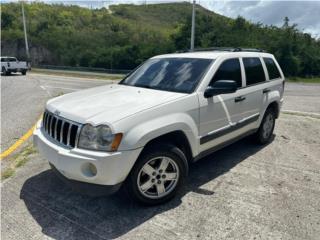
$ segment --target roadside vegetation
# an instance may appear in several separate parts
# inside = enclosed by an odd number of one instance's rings
[[[6,160],[6,164],[3,165],[3,168],[1,174],[1,180],[4,180],[14,175],[16,170],[20,167],[24,165],[29,160],[32,155],[36,153],[36,151],[32,144],[30,142],[28,145],[23,148],[21,152],[11,157],[10,157]]]
[[[320,83],[320,77],[309,78],[295,77],[291,77],[286,80],[290,82],[306,83]]]
[[[67,6],[56,4],[32,3],[25,5],[32,59],[33,63],[69,66],[94,67],[100,67],[112,69],[132,69],[151,56],[159,54],[189,49],[191,21],[191,3],[178,3],[139,5],[129,5],[125,4],[110,6],[110,8],[93,9],[83,8],[76,6]],[[313,77],[314,81],[318,81],[316,77],[320,77],[320,40],[298,30],[297,25],[293,24],[284,16],[283,27],[269,26],[258,23],[252,23],[239,16],[235,20],[220,15],[201,7],[197,5],[196,16],[196,33],[195,44],[196,48],[217,47],[241,47],[260,48],[272,53],[276,56],[286,76],[308,78]],[[2,53],[10,52],[21,58],[25,52],[23,48],[24,42],[20,6],[17,2],[16,3],[2,4],[1,29],[2,33]]]

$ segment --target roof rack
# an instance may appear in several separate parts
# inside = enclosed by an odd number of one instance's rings
[[[235,47],[234,52],[266,52],[265,50],[258,48],[236,48]]]
[[[198,48],[194,49],[194,52],[205,51],[221,51],[238,52],[265,52],[265,50],[257,48],[242,48],[238,47],[234,48],[226,47],[213,47],[209,48]],[[180,53],[183,52],[193,52],[189,50],[185,50],[183,51],[176,51]]]

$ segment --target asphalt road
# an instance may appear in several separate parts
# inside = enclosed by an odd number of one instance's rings
[[[313,84],[309,83],[305,84],[297,83],[286,83],[285,90],[285,100],[283,108],[283,110],[287,110],[300,111],[305,112],[320,113],[320,84]]]
[[[187,185],[176,199],[166,204],[156,207],[142,207],[132,202],[121,193],[110,197],[90,198],[71,192],[49,169],[47,162],[37,154],[32,154],[26,165],[18,169],[14,176],[4,181],[1,186],[2,199],[1,226],[1,239],[117,239],[256,239],[318,239],[320,231],[320,120],[315,118],[282,114],[277,122],[274,141],[263,148],[246,139],[232,145],[200,161],[192,166]],[[1,81],[2,85],[2,142],[8,145],[30,128],[41,113],[46,100],[57,95],[107,83],[102,80],[80,80],[71,78],[30,74],[26,77],[20,76],[3,77]],[[319,113],[320,85],[287,84],[285,102],[283,109]],[[13,133],[16,127],[20,129]]]
[[[15,74],[10,76],[1,76],[1,147],[2,151],[6,149],[11,145],[33,126],[43,111],[46,101],[51,98],[65,93],[111,83],[113,81],[90,79],[82,79],[70,77],[65,77],[49,75],[35,74],[27,74],[25,77],[19,74]]]

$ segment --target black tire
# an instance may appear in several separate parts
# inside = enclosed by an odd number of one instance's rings
[[[21,72],[22,75],[26,75],[26,72],[28,71],[25,70]]]
[[[256,140],[259,144],[266,144],[270,142],[272,138],[273,132],[275,126],[275,122],[276,116],[274,111],[272,108],[268,108],[265,113],[263,119],[257,132],[255,136]]]
[[[2,67],[2,75],[6,76],[8,73],[5,67]]]
[[[163,203],[168,201],[174,197],[179,190],[183,184],[186,178],[188,171],[188,165],[187,160],[183,152],[178,148],[172,145],[166,144],[158,144],[149,147],[140,155],[138,159],[130,173],[126,181],[125,186],[126,190],[130,197],[137,201],[146,205],[155,205]],[[166,180],[161,178],[168,172],[158,173],[153,176],[145,173],[142,169],[148,163],[152,164],[152,163],[156,164],[159,160],[161,165],[161,156],[171,160],[167,160],[173,165],[168,165],[167,170],[175,164],[178,170],[177,180]],[[139,185],[141,177],[145,177],[148,181],[155,180],[155,183],[144,193],[141,192]],[[164,189],[165,189],[164,196],[156,196],[159,194],[158,190],[159,180],[163,182]],[[151,169],[156,169],[156,171],[160,171],[160,166],[156,167]],[[152,191],[157,192],[154,196],[151,195]],[[156,178],[160,175],[163,174],[160,178]],[[175,181],[173,185],[171,185],[173,181]]]

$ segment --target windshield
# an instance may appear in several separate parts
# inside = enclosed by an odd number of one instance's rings
[[[205,74],[209,66],[213,61],[212,59],[184,58],[158,58],[156,59],[151,59],[147,61],[141,66],[120,82],[120,84],[139,87],[149,88],[159,90],[171,91],[176,92],[189,93],[193,92],[204,74]]]

